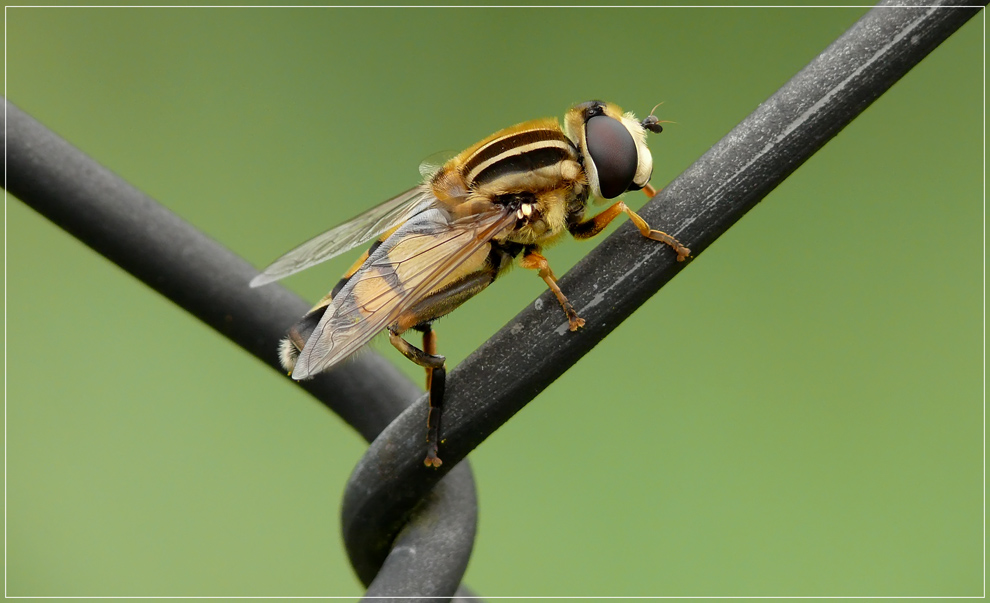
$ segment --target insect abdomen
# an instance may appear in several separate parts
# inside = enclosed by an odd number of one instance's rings
[[[287,336],[280,342],[279,351],[280,362],[285,370],[291,374],[299,354],[327,310],[329,304],[325,304],[310,311],[298,322],[289,329]]]
[[[331,302],[336,297],[358,270],[396,228],[394,228],[379,237],[370,247],[349,269],[329,293],[317,305],[289,330],[287,337],[280,341],[279,356],[282,367],[291,374],[300,353]]]

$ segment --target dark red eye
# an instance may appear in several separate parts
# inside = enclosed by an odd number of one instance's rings
[[[605,115],[597,115],[588,119],[586,126],[586,135],[588,151],[597,169],[601,193],[604,198],[614,198],[626,191],[633,181],[638,163],[637,149],[631,134],[620,121]]]

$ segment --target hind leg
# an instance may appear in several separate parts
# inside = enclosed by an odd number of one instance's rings
[[[439,435],[446,376],[445,357],[436,354],[436,337],[430,326],[426,325],[417,327],[423,329],[424,345],[425,351],[417,348],[402,338],[397,329],[389,328],[390,342],[406,357],[427,370],[427,387],[430,407],[427,422],[428,427],[427,438],[428,447],[427,454],[424,464],[433,467],[438,467],[443,463],[438,456]]]

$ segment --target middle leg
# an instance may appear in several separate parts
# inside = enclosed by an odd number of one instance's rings
[[[537,270],[540,277],[546,282],[548,286],[554,293],[564,310],[569,322],[570,331],[575,331],[585,324],[585,320],[579,317],[576,311],[573,307],[560,288],[546,258],[540,254],[536,248],[528,248],[520,261],[521,266],[528,269]]]

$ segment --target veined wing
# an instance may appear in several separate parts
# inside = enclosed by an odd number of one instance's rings
[[[487,210],[452,222],[446,213],[438,209],[431,209],[413,217],[388,238],[353,276],[332,301],[298,357],[292,375],[293,379],[300,380],[316,374],[345,358],[370,341],[377,333],[397,320],[403,312],[429,296],[432,292],[462,276],[458,269],[469,270],[487,256],[491,239],[515,224],[516,216],[503,207],[491,206]]]
[[[280,279],[332,258],[386,231],[417,213],[431,206],[436,200],[428,186],[420,185],[386,201],[346,222],[302,244],[283,255],[270,265],[250,282],[250,287],[257,287]]]

